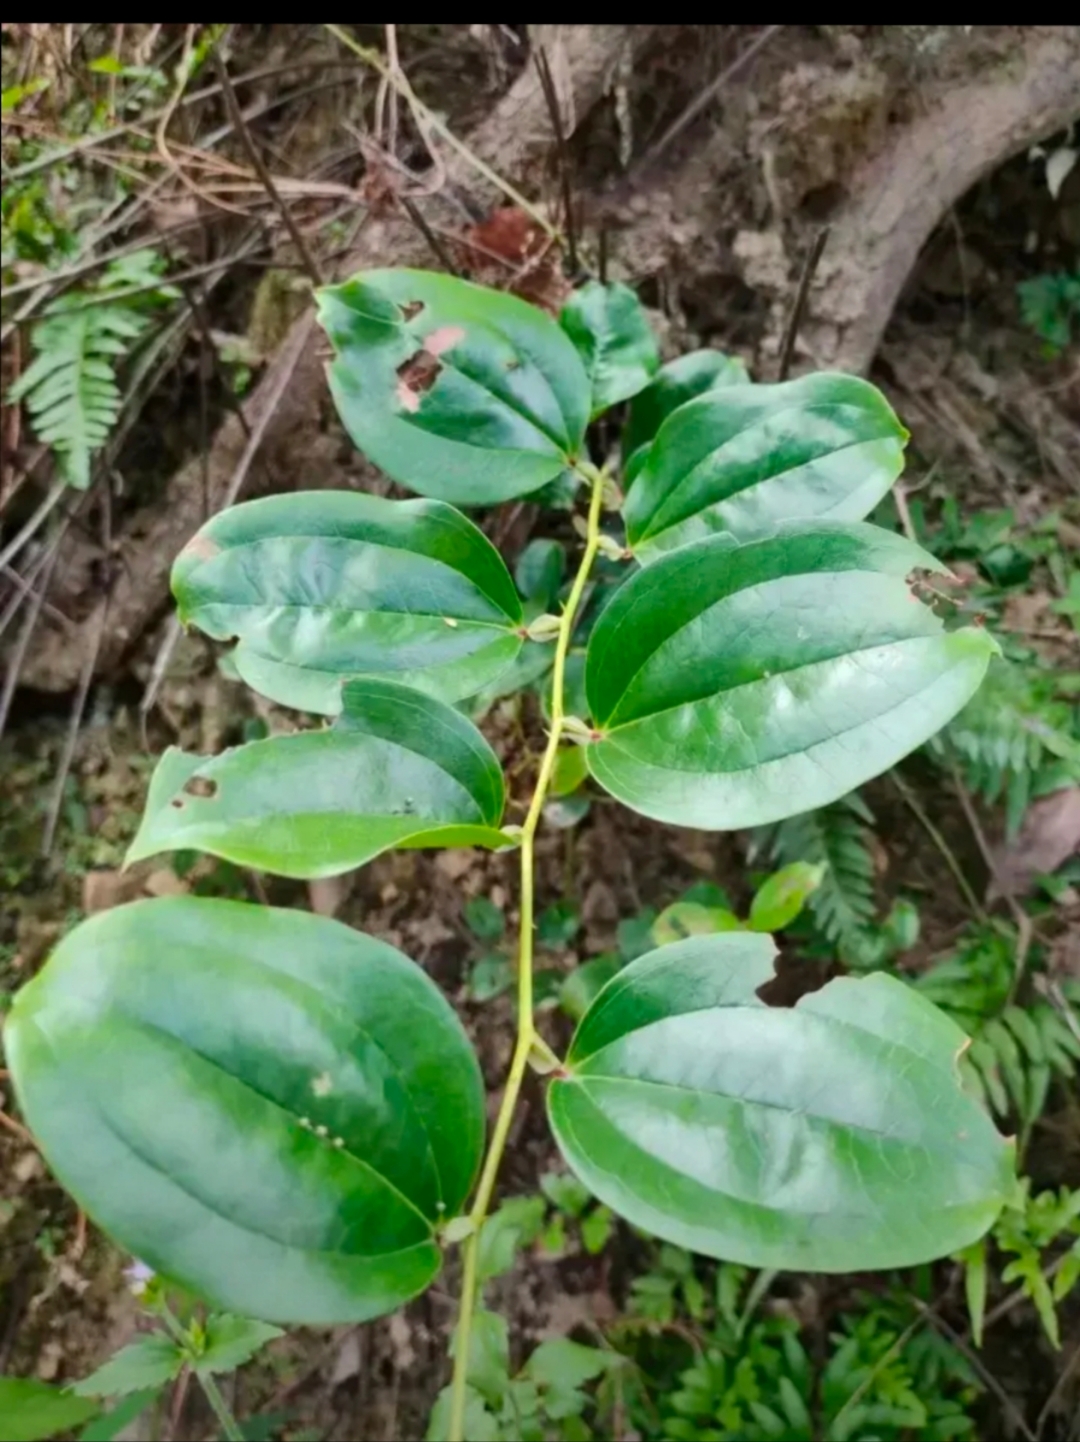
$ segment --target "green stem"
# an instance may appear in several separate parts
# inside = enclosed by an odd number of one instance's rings
[[[562,615],[554,654],[551,711],[548,740],[521,835],[521,875],[517,1037],[506,1086],[470,1214],[473,1230],[463,1245],[463,1283],[456,1337],[448,1442],[463,1442],[467,1376],[471,1335],[477,1297],[479,1236],[486,1217],[536,1033],[533,998],[534,886],[534,841],[553,774],[565,720],[564,697],[565,668],[574,626],[587,580],[599,548],[604,474],[585,464],[578,466],[592,486],[584,553]]]
[[[214,1412],[227,1442],[244,1442],[244,1435],[232,1414],[217,1384],[209,1373],[195,1372],[209,1404]]]

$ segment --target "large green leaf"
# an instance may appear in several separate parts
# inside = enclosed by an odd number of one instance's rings
[[[599,739],[586,747],[590,772],[610,793],[644,815],[672,823],[719,831],[753,826],[825,805],[884,770],[933,735],[973,695],[997,646],[977,627],[947,633],[940,619],[916,598],[905,578],[921,568],[940,569],[931,556],[900,537],[867,525],[817,522],[739,547],[724,535],[681,548],[638,573],[617,591],[595,625],[587,653],[586,690]]]
[[[605,284],[591,280],[574,292],[561,313],[560,324],[573,341],[583,360],[591,385],[591,414],[595,416],[612,406],[635,395],[648,385],[660,364],[658,345],[639,300],[628,286],[619,283]]]
[[[448,705],[395,682],[366,679],[345,684],[343,711],[332,728],[256,741],[208,758],[169,748],[152,778],[144,819],[128,854],[129,863],[166,850],[198,849],[256,869],[304,879],[334,875],[355,868],[391,847],[508,846],[513,842],[499,830],[504,806],[503,774],[497,758],[474,724]]]
[[[690,352],[664,364],[650,385],[633,399],[622,437],[622,452],[627,461],[643,447],[650,446],[662,424],[672,412],[689,401],[716,389],[749,383],[749,377],[745,365],[741,360],[718,351],[706,349]]]
[[[0,1432],[8,1442],[48,1442],[60,1433],[70,1431],[101,1410],[96,1402],[33,1379],[2,1377],[0,1381]]]
[[[866,381],[848,375],[821,373],[777,385],[731,386],[714,390],[674,411],[661,427],[629,490],[624,508],[629,545],[641,561],[717,532],[729,531],[741,540],[764,534],[780,522],[801,519],[860,520],[870,512],[901,472],[907,433],[880,392]]]
[[[429,501],[392,501],[354,492],[298,492],[240,504],[212,518],[177,557],[171,580],[181,620],[219,640],[238,639],[232,656],[240,676],[253,688],[285,706],[332,715],[340,709],[342,681],[359,675],[382,674],[450,701],[473,694],[492,680],[514,660],[522,644],[522,605],[503,560],[481,531],[451,506]]]
[[[908,1266],[953,1252],[986,1232],[1011,1189],[1014,1151],[962,1087],[956,1064],[967,1039],[957,1026],[905,984],[887,975],[834,980],[790,1009],[766,1006],[756,992],[773,974],[771,938],[731,932],[675,943],[634,961],[603,989],[580,1024],[567,1057],[567,1073],[550,1083],[549,1115],[562,1153],[584,1184],[631,1223],[697,1252],[756,1267],[837,1272]]]
[[[510,295],[440,274],[404,269],[365,272],[318,293],[319,317],[337,353],[329,372],[331,390],[343,422],[359,448],[393,478],[423,494],[469,506],[490,505],[534,490],[557,477],[580,453],[589,412],[590,384],[573,344],[557,323],[542,311]]]
[[[440,1268],[434,1226],[461,1207],[479,1162],[484,1130],[483,1091],[478,1064],[452,1008],[422,970],[394,948],[325,918],[233,902],[185,897],[136,903],[91,917],[63,940],[41,973],[16,996],[3,1038],[20,1106],[47,1160],[82,1208],[129,1252],[222,1308],[271,1321],[319,1324],[361,1320],[391,1310],[428,1285]]]

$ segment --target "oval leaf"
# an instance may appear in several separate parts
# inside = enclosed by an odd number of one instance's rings
[[[358,447],[392,478],[423,494],[469,506],[489,505],[530,492],[556,478],[579,455],[588,418],[590,385],[574,345],[551,317],[516,297],[441,274],[406,269],[365,272],[318,293],[319,318],[337,353],[329,371],[330,387],[343,422]]]
[[[866,381],[847,375],[822,373],[775,385],[731,386],[714,391],[677,409],[663,424],[629,491],[624,508],[629,545],[640,561],[724,530],[743,540],[767,533],[782,521],[819,518],[840,521],[859,521],[873,509],[902,470],[907,433],[880,392]]]
[[[366,679],[345,685],[343,712],[332,728],[256,741],[208,758],[168,748],[154,774],[142,823],[128,854],[128,863],[168,850],[197,849],[257,869],[303,880],[331,876],[356,868],[389,848],[484,846],[495,849],[513,844],[499,829],[504,805],[504,781],[498,759],[476,727],[453,708],[398,683]]]
[[[591,386],[591,413],[594,417],[610,407],[635,395],[648,385],[660,364],[658,345],[638,298],[629,287],[620,283],[604,284],[591,280],[574,292],[560,315],[560,325],[570,337],[582,358]]]
[[[633,576],[618,590],[596,623],[587,652],[586,687],[592,716],[602,735],[585,749],[591,774],[609,793],[641,813],[669,823],[715,830],[746,828],[826,805],[886,769],[938,731],[974,693],[997,646],[982,629],[945,632],[942,621],[916,598],[904,578],[916,569],[941,569],[928,554],[900,537],[870,526],[817,523],[738,547],[723,536],[682,548]]]
[[[82,1208],[123,1246],[155,1269],[225,1309],[271,1321],[319,1324],[358,1321],[392,1310],[432,1282],[441,1260],[433,1229],[464,1202],[479,1161],[485,1127],[480,1067],[454,1012],[423,971],[394,948],[326,918],[227,901],[173,897],[125,906],[91,917],[63,940],[42,972],[16,996],[3,1036],[21,1107],[48,1161]]]
[[[772,932],[783,929],[798,917],[810,896],[819,889],[827,868],[825,863],[814,864],[798,860],[784,867],[766,879],[753,898],[748,919],[750,928],[755,931]]]
[[[840,1272],[908,1266],[950,1253],[982,1236],[999,1212],[1013,1179],[1013,1146],[999,1136],[986,1114],[961,1088],[956,1062],[967,1040],[957,1026],[905,984],[887,975],[834,980],[790,1009],[765,1006],[756,992],[773,975],[774,944],[762,934],[728,933],[676,943],[634,961],[603,989],[580,1024],[567,1059],[568,1074],[551,1082],[547,1098],[551,1123],[566,1161],[594,1194],[629,1221],[679,1246],[746,1266]]]
[[[489,683],[514,660],[522,645],[522,606],[504,562],[480,530],[452,507],[429,501],[395,501],[349,492],[302,492],[243,503],[212,518],[178,555],[171,579],[181,621],[219,640],[238,639],[231,657],[245,683],[280,704],[327,715],[340,711],[342,682],[360,675],[383,674],[451,702],[474,693]]]
[[[649,447],[668,415],[687,402],[715,389],[750,383],[746,365],[739,359],[714,350],[705,349],[688,353],[662,366],[652,383],[634,398],[622,439],[622,451],[628,462],[643,447]]]

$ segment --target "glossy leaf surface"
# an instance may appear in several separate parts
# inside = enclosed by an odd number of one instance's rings
[[[781,522],[816,519],[859,521],[871,511],[900,473],[907,434],[880,392],[866,381],[847,375],[821,373],[776,385],[730,386],[712,391],[673,412],[663,424],[628,493],[624,509],[628,541],[638,559],[645,561],[677,547],[726,530],[742,540],[762,535]]]
[[[826,805],[892,765],[935,733],[973,695],[997,646],[981,628],[945,632],[942,621],[916,598],[904,578],[919,568],[940,569],[930,556],[903,538],[867,525],[816,523],[738,547],[723,536],[682,548],[641,571],[620,588],[593,628],[587,655],[586,681],[590,710],[603,738],[586,746],[590,772],[611,794],[641,813],[669,823],[718,830],[749,827]]]
[[[629,287],[620,283],[604,284],[591,280],[574,292],[561,313],[560,323],[580,354],[591,385],[591,414],[595,416],[612,406],[635,395],[649,385],[660,364],[658,345],[639,300]]]
[[[662,424],[673,411],[688,402],[710,391],[732,385],[749,384],[749,378],[744,362],[716,350],[704,349],[685,354],[663,365],[650,385],[633,399],[622,439],[622,451],[627,460],[642,447],[650,446]]]
[[[168,748],[152,777],[145,815],[128,854],[129,863],[167,850],[194,849],[275,874],[305,879],[330,876],[355,868],[391,847],[484,846],[495,849],[512,843],[499,829],[504,805],[503,773],[496,756],[475,726],[455,709],[398,683],[367,679],[345,685],[343,710],[332,728],[252,742],[209,758]]]
[[[4,1030],[5,1049],[23,1112],[49,1164],[83,1209],[126,1250],[221,1308],[272,1321],[320,1324],[361,1320],[391,1310],[428,1285],[440,1268],[434,1226],[461,1206],[479,1161],[485,1124],[479,1066],[454,1012],[422,970],[394,948],[323,917],[238,903],[185,897],[136,903],[96,915],[65,937],[41,973],[18,994]]]
[[[340,710],[342,682],[360,675],[385,675],[452,702],[472,694],[490,682],[513,661],[521,646],[522,606],[504,562],[480,530],[452,507],[429,501],[393,501],[358,493],[325,491],[280,495],[235,506],[212,518],[183,549],[173,568],[172,584],[181,621],[218,640],[238,639],[231,656],[243,681],[280,704],[325,715]]]
[[[360,449],[391,477],[420,493],[467,506],[490,505],[532,491],[555,479],[580,452],[589,413],[590,384],[574,345],[552,317],[513,296],[441,274],[405,269],[364,272],[318,293],[319,317],[337,353],[329,371],[331,391],[344,425]]]
[[[948,1254],[985,1233],[1000,1209],[1013,1181],[1013,1150],[961,1086],[956,1063],[967,1039],[957,1026],[900,980],[883,974],[832,981],[791,1008],[767,1007],[755,993],[773,975],[774,946],[764,935],[733,932],[676,943],[632,962],[601,992],[579,1026],[567,1059],[568,1075],[549,1084],[549,1116],[563,1156],[594,1194],[633,1224],[692,1251],[752,1266],[834,1272],[907,1266]]]

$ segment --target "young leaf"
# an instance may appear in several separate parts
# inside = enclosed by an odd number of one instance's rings
[[[696,1252],[756,1267],[835,1272],[908,1266],[956,1251],[986,1232],[1013,1187],[1013,1149],[961,1086],[955,1063],[967,1040],[958,1027],[901,981],[883,974],[834,980],[790,1009],[765,1006],[756,992],[773,974],[774,945],[759,933],[729,933],[679,942],[633,962],[600,994],[578,1028],[567,1059],[568,1075],[550,1082],[549,1117],[564,1158],[595,1195],[634,1225]]]
[[[695,935],[703,935],[742,928],[742,924],[736,915],[726,908],[710,906],[684,899],[665,908],[655,920],[651,929],[651,938],[658,947]]]
[[[637,452],[651,444],[660,428],[669,415],[687,402],[711,391],[734,385],[749,384],[749,377],[743,361],[714,350],[701,350],[688,353],[662,366],[652,383],[633,399],[622,437],[622,452],[628,466]],[[624,475],[625,485],[630,485],[629,479]]]
[[[661,428],[628,493],[624,509],[628,542],[637,558],[646,564],[662,553],[713,534],[729,531],[742,541],[767,533],[780,522],[804,519],[858,521],[869,513],[901,472],[907,433],[879,391],[864,380],[846,375],[821,373],[776,385],[731,386],[708,393],[673,412]]]
[[[120,1396],[152,1388],[158,1388],[178,1375],[185,1362],[184,1354],[173,1339],[162,1333],[156,1332],[140,1337],[119,1351],[90,1376],[75,1384],[73,1390],[81,1396],[98,1397]]]
[[[482,1308],[475,1311],[470,1339],[467,1375],[469,1384],[484,1397],[488,1404],[496,1408],[500,1406],[509,1382],[509,1345],[508,1324],[504,1317]]]
[[[735,547],[720,537],[683,548],[633,576],[619,589],[596,623],[587,651],[586,680],[590,709],[602,736],[585,748],[591,774],[606,790],[636,811],[669,823],[720,831],[756,825],[829,803],[889,767],[932,735],[965,704],[978,685],[997,644],[978,627],[946,632],[941,620],[912,594],[905,579],[914,569],[939,567],[930,556],[902,538],[867,525],[820,523],[786,529],[765,540]]]
[[[794,862],[770,876],[757,891],[751,904],[749,922],[752,931],[773,932],[788,926],[801,912],[808,899],[820,886],[825,870],[824,864],[813,865],[807,862]]]
[[[48,1442],[59,1434],[71,1430],[95,1415],[99,1409],[97,1402],[36,1380],[3,1376],[0,1380],[0,1420],[3,1436],[11,1442]]]
[[[590,281],[574,292],[561,313],[559,323],[570,337],[582,359],[592,387],[591,412],[593,418],[610,407],[635,395],[648,385],[660,364],[658,346],[643,309],[634,292],[624,284]]]
[[[580,453],[588,418],[590,385],[574,345],[552,318],[515,297],[445,275],[413,270],[374,270],[318,292],[319,317],[337,353],[329,372],[330,385],[341,419],[358,447],[392,478],[421,493],[466,506],[492,505],[534,490],[557,477]]]
[[[97,914],[65,937],[39,975],[17,995],[4,1030],[5,1049],[22,1109],[49,1163],[84,1210],[128,1251],[221,1309],[275,1321],[320,1324],[363,1320],[394,1308],[429,1284],[440,1268],[434,1228],[461,1206],[478,1166],[484,1130],[482,1081],[475,1056],[450,1005],[422,970],[394,948],[326,918],[228,901],[181,897],[142,902]]]
[[[559,1004],[564,1012],[574,1020],[579,1020],[605,985],[617,974],[623,964],[621,959],[616,953],[605,953],[581,964],[565,977],[559,990]]]
[[[168,748],[153,774],[144,819],[128,853],[128,863],[168,850],[195,849],[274,874],[306,879],[336,875],[359,866],[386,849],[452,846],[506,847],[512,841],[499,830],[504,802],[503,774],[495,754],[474,725],[449,705],[395,682],[367,678],[344,685],[343,710],[332,728],[255,741],[208,759]]]
[[[342,682],[363,675],[383,675],[450,702],[472,694],[494,680],[522,649],[522,605],[504,562],[480,530],[452,507],[433,501],[392,501],[358,492],[296,492],[244,503],[215,515],[182,550],[173,568],[172,583],[180,620],[221,641],[238,638],[230,657],[243,681],[282,705],[329,715],[340,711]]]
[[[227,1313],[212,1314],[206,1322],[204,1348],[195,1365],[195,1370],[200,1373],[218,1373],[232,1371],[246,1363],[268,1342],[283,1335],[282,1330],[269,1324]]]

